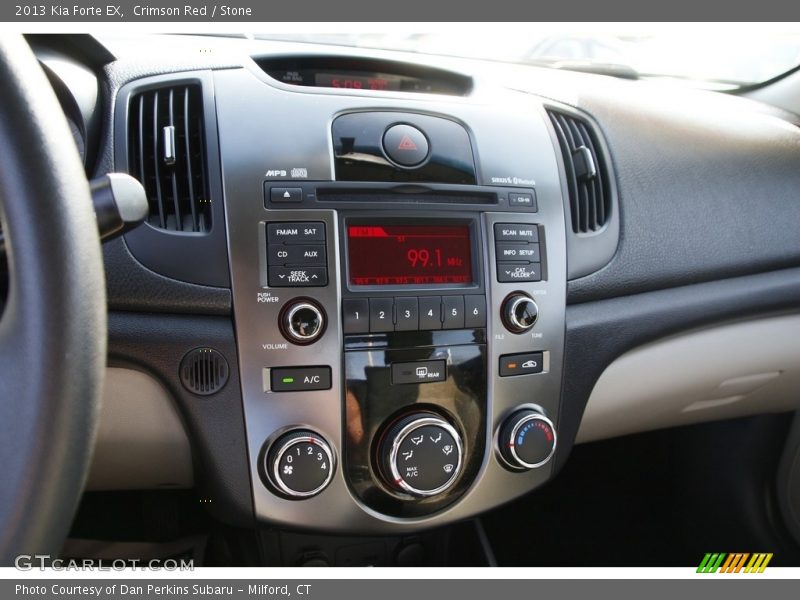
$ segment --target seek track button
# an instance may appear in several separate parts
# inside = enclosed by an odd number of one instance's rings
[[[398,363],[391,364],[392,376],[392,384],[401,384],[424,383],[443,381],[446,379],[446,360],[432,360],[430,361],[422,361]]]

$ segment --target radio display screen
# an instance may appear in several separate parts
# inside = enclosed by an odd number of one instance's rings
[[[349,224],[347,228],[349,281],[353,286],[469,284],[473,282],[470,228],[468,224],[429,225],[425,224]]]

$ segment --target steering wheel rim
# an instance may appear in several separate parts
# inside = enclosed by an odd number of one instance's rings
[[[36,59],[21,36],[0,35],[0,89],[5,90],[0,112],[0,211],[6,242],[9,277],[7,303],[0,319],[0,452],[4,481],[0,488],[0,566],[12,565],[18,554],[57,554],[67,534],[81,494],[90,460],[98,418],[106,355],[106,308],[103,264],[97,227],[86,177],[59,104]]]

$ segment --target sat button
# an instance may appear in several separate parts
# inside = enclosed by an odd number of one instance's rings
[[[404,124],[397,124],[388,128],[384,134],[383,141],[384,150],[389,158],[397,164],[408,167],[415,167],[421,165],[427,157],[429,152],[429,143],[422,131],[410,125]]]

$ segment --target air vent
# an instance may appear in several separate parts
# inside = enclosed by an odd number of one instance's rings
[[[573,233],[588,234],[601,230],[610,217],[611,207],[611,193],[609,185],[609,176],[600,145],[594,132],[588,122],[569,114],[547,110],[559,140],[566,171]]]
[[[206,142],[203,109],[202,87],[197,82],[189,84],[157,88],[137,93],[130,99],[128,119],[128,144],[129,172],[140,180],[147,193],[150,209],[148,223],[154,227],[167,230],[203,234],[211,230],[212,216],[206,157]]]
[[[223,388],[229,378],[229,366],[223,355],[211,348],[196,348],[185,355],[181,361],[180,370],[181,381],[186,389],[198,395],[209,395],[217,392]]]

